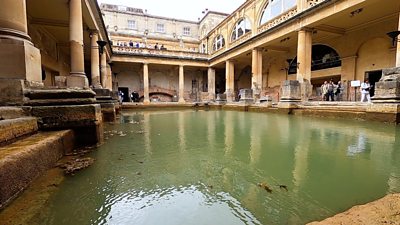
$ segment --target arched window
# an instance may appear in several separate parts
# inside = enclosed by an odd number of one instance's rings
[[[225,45],[225,41],[223,36],[221,35],[219,35],[214,39],[213,44],[213,51],[216,51],[224,47]]]
[[[251,25],[250,21],[246,18],[243,18],[239,19],[234,28],[231,37],[231,41],[232,41],[236,40],[242,36],[246,33],[247,33],[251,31]]]
[[[317,44],[312,46],[312,60],[311,69],[312,71],[330,68],[337,67],[341,66],[341,59],[338,53],[332,48],[328,46],[320,44]],[[296,74],[297,70],[297,57],[296,57],[292,60],[288,60],[289,65],[289,69],[288,74]]]
[[[296,0],[269,0],[269,2],[265,8],[264,9],[261,16],[260,25],[261,25],[278,16],[296,6]]]

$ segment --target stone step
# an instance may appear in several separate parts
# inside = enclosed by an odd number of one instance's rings
[[[26,116],[29,114],[26,111],[19,107],[0,107],[0,120],[8,119],[12,119]]]
[[[38,131],[38,127],[37,118],[33,117],[20,117],[22,118],[8,119],[0,120],[0,145],[5,145],[3,144],[9,143],[19,138],[20,137],[32,134]]]
[[[75,143],[74,140],[74,132],[70,130],[65,130],[61,131],[40,132],[7,145],[0,148],[0,209],[4,208],[9,203],[21,193],[30,184],[32,180],[39,176],[48,169],[54,166],[55,164],[64,154],[72,151]]]

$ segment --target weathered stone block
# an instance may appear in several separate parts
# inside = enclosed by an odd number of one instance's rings
[[[22,118],[18,118],[12,119],[0,120],[0,144],[3,143],[12,141],[12,140],[25,135],[33,133],[37,131],[38,131],[37,119],[33,117],[26,117]]]
[[[374,103],[400,103],[400,67],[393,67],[395,68],[391,68],[383,69],[382,73],[382,77],[379,82],[378,81],[375,85],[375,95],[372,99]]]
[[[37,82],[42,83],[41,70],[41,57],[39,49],[33,46],[33,44],[27,41],[8,39],[0,39],[0,78],[13,79],[18,79]]]
[[[74,137],[74,133],[70,130],[63,130],[65,131],[42,132],[23,139],[9,145],[0,148],[0,185],[0,210],[18,196],[19,193],[29,186],[30,182],[48,169],[53,167],[56,162],[66,153],[72,151],[75,142]]]
[[[301,90],[299,81],[295,80],[285,80],[282,85],[282,92],[280,101],[283,102],[299,102],[301,99]]]
[[[242,89],[239,91],[240,101],[240,102],[245,103],[252,103],[254,102],[253,95],[253,90],[251,89]]]

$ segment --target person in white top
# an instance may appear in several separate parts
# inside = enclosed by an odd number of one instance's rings
[[[370,104],[371,100],[370,94],[371,84],[370,86],[369,82],[367,78],[361,85],[360,89],[361,93],[361,102],[364,102],[365,100],[366,97],[367,99]]]

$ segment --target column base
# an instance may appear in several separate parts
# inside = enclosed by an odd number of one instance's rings
[[[31,42],[25,40],[9,39],[0,39],[0,78],[13,79],[19,79],[41,83],[42,83],[42,79],[41,58],[40,50],[33,46]]]
[[[143,103],[145,105],[149,105],[150,103],[150,101],[148,100],[144,100]]]
[[[178,103],[183,104],[187,102],[185,100],[180,98],[178,101]]]
[[[235,98],[234,93],[232,90],[227,89],[225,93],[224,93],[226,97],[226,101],[229,103],[234,102]]]
[[[301,90],[299,81],[295,80],[287,80],[282,83],[282,94],[280,100],[280,102],[300,102],[301,100]]]
[[[71,73],[70,76],[67,77],[67,87],[76,87],[80,88],[89,87],[89,83],[87,78],[84,73]]]

